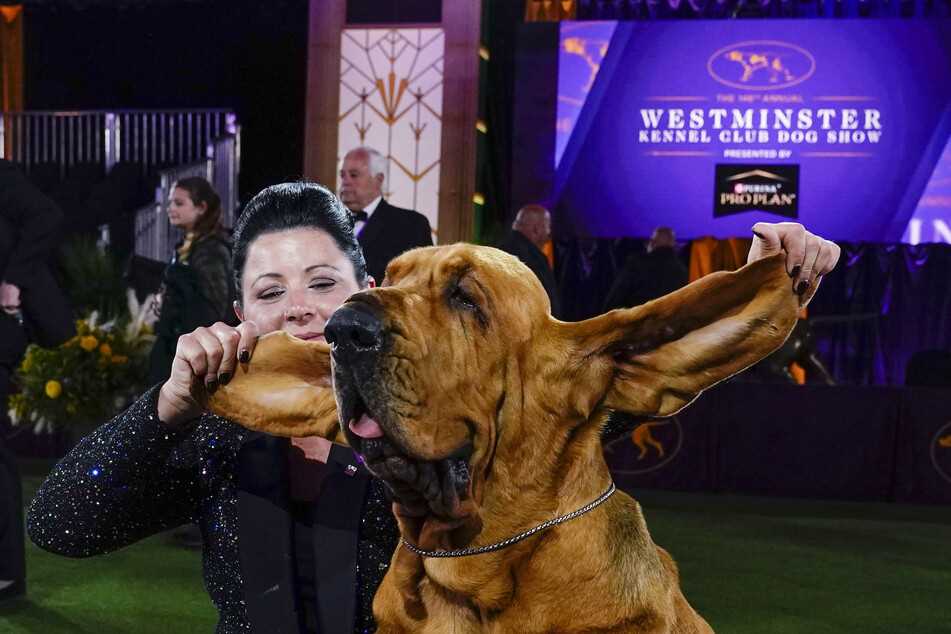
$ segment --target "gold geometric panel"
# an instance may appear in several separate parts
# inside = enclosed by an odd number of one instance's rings
[[[340,108],[338,123],[338,166],[349,149],[364,145],[374,148],[387,158],[387,170],[383,193],[391,204],[416,210],[428,217],[435,234],[438,217],[444,42],[444,30],[436,28],[408,28],[404,29],[344,29],[341,39]]]

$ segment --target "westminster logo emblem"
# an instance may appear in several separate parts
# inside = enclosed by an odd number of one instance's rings
[[[941,478],[951,485],[951,421],[947,421],[949,422],[939,429],[932,439],[930,447],[930,455],[932,463]]]
[[[605,454],[614,473],[629,475],[638,475],[658,470],[665,466],[680,452],[683,442],[683,432],[681,424],[677,416],[668,419],[646,421],[637,425],[632,432],[614,440],[605,446]]]
[[[772,90],[786,88],[799,84],[813,75],[816,65],[814,57],[806,50],[795,45],[778,41],[764,40],[758,41],[739,42],[717,50],[708,60],[707,69],[712,78],[725,85],[744,90]]]

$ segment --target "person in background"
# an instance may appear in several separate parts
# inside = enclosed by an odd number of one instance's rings
[[[6,422],[7,400],[12,388],[10,379],[26,348],[27,342],[19,320],[20,314],[19,288],[7,290],[8,283],[0,282],[0,360],[0,605],[4,601],[25,594],[26,580],[22,503],[22,488],[18,469],[14,457],[6,450],[4,441],[10,425]],[[0,278],[4,274],[9,257],[15,248],[14,231],[6,220],[0,216]]]
[[[676,253],[676,237],[673,229],[666,227],[657,227],[654,231],[647,245],[645,254],[635,254],[628,258],[618,275],[606,299],[604,310],[634,307],[672,292],[686,285],[688,281],[688,271]]]
[[[55,347],[75,334],[72,310],[68,298],[56,281],[49,266],[49,260],[56,246],[63,215],[58,206],[31,183],[13,163],[0,159],[0,601],[25,594],[26,586],[21,483],[16,463],[3,442],[10,426],[6,418],[8,396],[13,388],[11,380],[29,342],[47,347]]]
[[[543,251],[551,236],[551,220],[549,211],[543,206],[536,204],[528,204],[519,209],[509,234],[499,245],[500,249],[514,255],[531,269],[539,279],[549,297],[552,315],[561,318],[561,307],[560,294],[553,272]]]
[[[234,298],[232,278],[230,243],[221,225],[222,212],[220,198],[207,180],[199,177],[190,177],[178,181],[172,189],[168,200],[168,215],[170,224],[182,230],[184,235],[164,273],[163,284],[159,297],[159,317],[155,327],[156,338],[151,354],[148,381],[152,384],[167,379],[172,365],[179,336],[202,326],[208,326],[219,321],[234,323],[231,306]]]
[[[349,208],[355,219],[355,231],[366,260],[367,271],[377,283],[382,283],[387,264],[394,258],[411,248],[433,245],[432,232],[428,219],[418,212],[393,206],[383,198],[383,187],[386,176],[386,160],[378,151],[367,147],[358,147],[346,153],[340,172],[340,200]]]

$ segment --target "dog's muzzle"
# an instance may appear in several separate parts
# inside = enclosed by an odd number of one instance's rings
[[[467,445],[440,459],[423,459],[415,455],[400,429],[401,424],[392,414],[389,395],[385,386],[387,377],[380,374],[379,365],[388,352],[390,342],[384,322],[374,304],[351,300],[335,312],[324,328],[326,340],[331,344],[334,363],[334,385],[342,427],[350,445],[362,457],[371,473],[382,479],[406,514],[420,517],[430,515],[448,519],[459,515],[461,502],[469,497],[470,476],[468,462],[473,447]]]
[[[338,309],[327,323],[324,330],[326,341],[333,346],[333,353],[336,358],[350,366],[360,366],[375,362],[382,350],[384,342],[384,326],[382,320],[373,308],[366,304],[349,302]]]

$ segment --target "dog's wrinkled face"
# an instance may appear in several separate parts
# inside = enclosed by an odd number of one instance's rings
[[[498,410],[505,391],[506,370],[512,358],[550,321],[547,295],[530,271],[502,252],[464,245],[415,250],[390,263],[384,287],[352,296],[327,324],[326,333],[332,347],[334,382],[340,420],[350,444],[363,456],[369,469],[384,480],[393,491],[402,517],[433,518],[445,528],[462,531],[454,537],[463,541],[479,528],[477,509],[481,480],[496,442]]]

